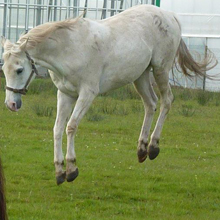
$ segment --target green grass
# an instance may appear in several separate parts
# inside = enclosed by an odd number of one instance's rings
[[[3,162],[6,179],[8,212],[10,220],[48,220],[61,219],[70,220],[74,219],[97,220],[113,219],[120,220],[132,220],[136,219],[159,220],[216,220],[220,219],[220,187],[219,183],[220,177],[219,169],[220,165],[220,122],[219,93],[212,93],[205,105],[200,105],[198,101],[198,91],[186,90],[174,88],[175,101],[165,123],[160,142],[161,151],[157,159],[153,161],[147,160],[144,164],[139,164],[136,155],[136,146],[144,115],[141,100],[135,95],[135,91],[129,86],[112,93],[101,96],[95,100],[91,109],[84,118],[79,127],[75,141],[77,157],[77,163],[80,173],[78,178],[72,183],[66,183],[56,186],[53,162],[53,137],[52,130],[55,119],[56,105],[56,97],[53,86],[46,80],[38,80],[33,83],[32,91],[24,97],[22,109],[17,113],[9,112],[4,105],[4,91],[0,92],[0,145],[0,151]],[[47,108],[53,108],[54,112],[50,117],[46,115],[38,116],[33,107],[43,105]],[[183,105],[190,106],[195,111],[191,117],[181,113]],[[63,150],[66,151],[66,138],[64,134],[63,145]],[[47,85],[45,91],[41,85]],[[155,126],[156,117],[153,122]],[[154,115],[158,116],[159,111]]]

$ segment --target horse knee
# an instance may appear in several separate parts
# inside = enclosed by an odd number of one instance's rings
[[[146,99],[142,102],[144,102],[145,112],[145,113],[149,113],[154,114],[155,110],[156,112],[157,103],[158,99],[152,98],[152,95],[151,98],[147,100]]]
[[[171,102],[171,105],[174,101],[174,96],[171,90],[169,92],[169,98]]]
[[[74,135],[76,132],[78,127],[75,121],[72,123],[67,125],[66,129],[66,133],[67,135],[72,134]]]
[[[169,111],[171,108],[172,102],[173,104],[174,97],[171,91],[169,91],[166,96],[163,96],[161,102],[161,110],[164,109],[166,109],[169,113]]]
[[[167,112],[168,113],[170,111],[172,103],[171,100],[167,99],[169,100],[164,101],[162,104],[161,109],[163,110],[164,108]]]
[[[152,113],[152,114],[156,111],[157,103],[158,102],[153,102],[151,103],[146,106],[146,110],[148,113]]]

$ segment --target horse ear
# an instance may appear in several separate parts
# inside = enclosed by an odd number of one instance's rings
[[[29,39],[28,37],[25,41],[20,44],[19,48],[21,51],[25,51],[26,49],[26,47]]]
[[[4,49],[5,42],[8,40],[3,36],[1,36],[1,44]]]

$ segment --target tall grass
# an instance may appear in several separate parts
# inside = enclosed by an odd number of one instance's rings
[[[1,77],[0,78],[0,91],[5,91],[5,78]],[[0,72],[0,77],[3,73]]]
[[[127,85],[118,89],[107,93],[102,96],[109,97],[110,97],[114,99],[120,100],[133,99],[140,99],[139,95],[137,93],[134,89],[132,85],[130,84],[128,85]]]
[[[178,99],[180,99],[186,102],[191,100],[196,101],[197,101],[198,104],[203,106],[207,105],[212,102],[213,104],[214,102],[216,106],[218,106],[220,102],[219,103],[220,98],[220,94],[219,92],[215,92],[205,91],[198,89],[191,89],[174,87],[172,90],[174,94],[174,96]]]
[[[192,105],[182,105],[181,109],[179,111],[180,114],[186,117],[192,117],[193,116],[195,112],[195,107],[194,109]]]
[[[209,92],[205,91],[207,92],[200,90],[198,91],[197,92],[197,100],[200,105],[207,105],[209,101],[213,100],[214,96],[214,93],[213,92]]]
[[[55,118],[54,114],[50,117],[38,117],[35,110],[30,110],[34,106],[53,107],[55,112],[56,97],[50,84],[39,89],[40,79],[33,91],[23,97],[23,107],[18,113],[12,113],[4,107],[0,108],[0,149],[6,177],[7,200],[9,220],[46,220],[63,219],[70,220],[93,219],[140,220],[144,219],[153,220],[218,220],[220,215],[220,198],[219,194],[220,188],[219,182],[220,128],[219,106],[215,105],[219,95],[215,92],[206,105],[199,105],[197,91],[173,88],[173,92],[176,98],[164,127],[160,143],[161,150],[157,159],[153,161],[148,160],[142,164],[138,163],[136,153],[137,142],[144,115],[144,108],[138,95],[127,98],[125,94],[128,90],[135,93],[131,85],[125,89],[121,89],[97,98],[85,118],[80,125],[75,140],[75,147],[80,175],[73,183],[65,183],[60,186],[56,186],[53,162],[53,137],[52,130]],[[197,111],[190,117],[186,117],[178,112],[186,105],[186,112]],[[0,103],[4,102],[4,92],[0,90]],[[66,138],[64,133],[63,145],[64,153],[66,152]],[[159,110],[153,122],[154,127]]]
[[[38,95],[43,93],[46,94],[56,94],[57,89],[53,83],[52,82],[50,78],[46,78],[42,79],[40,78],[36,78],[31,84],[28,89],[28,94],[34,94]],[[1,91],[5,91],[5,87],[6,81],[5,83],[5,78],[0,78],[0,87]]]
[[[38,95],[43,93],[50,94],[56,94],[57,90],[57,89],[53,83],[52,84],[51,79],[47,78],[48,79],[35,79],[33,83],[29,86],[28,90],[28,94],[33,94]]]
[[[39,103],[35,104],[34,104],[32,108],[34,112],[35,112],[37,116],[39,116],[44,117],[42,116],[48,117],[52,117],[54,109],[54,107],[49,107],[42,104],[37,104]]]

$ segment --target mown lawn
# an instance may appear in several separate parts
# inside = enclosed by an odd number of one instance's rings
[[[17,113],[9,112],[4,105],[4,91],[0,91],[0,151],[5,170],[9,220],[47,220],[64,219],[69,220],[76,219],[91,220],[118,219],[179,220],[207,220],[220,220],[220,159],[220,95],[216,93],[203,93],[199,91],[186,90],[174,88],[173,90],[176,98],[164,127],[160,143],[161,150],[158,158],[153,161],[147,160],[144,164],[139,164],[136,155],[136,146],[144,114],[142,104],[130,86],[112,93],[97,98],[89,112],[83,120],[79,127],[76,139],[77,164],[80,172],[79,177],[72,183],[66,183],[56,186],[53,162],[53,136],[52,132],[56,110],[56,99],[55,90],[47,80],[36,80],[32,86],[29,94],[23,98],[23,108]],[[63,149],[65,153],[66,138],[64,134]]]

